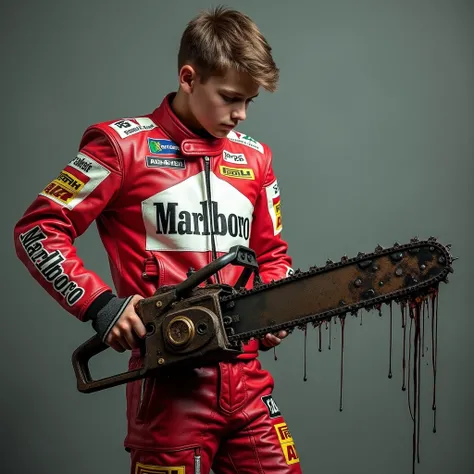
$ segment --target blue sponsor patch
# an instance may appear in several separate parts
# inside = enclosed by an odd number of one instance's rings
[[[148,138],[148,146],[151,153],[157,155],[175,156],[179,154],[180,150],[179,146],[171,140],[163,139]]]

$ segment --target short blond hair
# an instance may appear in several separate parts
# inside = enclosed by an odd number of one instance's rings
[[[277,89],[279,77],[279,70],[274,61],[271,53],[272,49],[252,19],[243,13],[221,6],[202,12],[188,23],[182,35],[178,56],[178,67],[179,71],[186,63],[194,66],[204,81],[211,76],[224,74],[227,70],[232,68],[240,72],[246,72],[259,85],[268,91],[273,92]]]

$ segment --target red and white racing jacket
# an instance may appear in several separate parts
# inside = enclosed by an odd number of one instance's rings
[[[63,308],[80,320],[85,321],[87,309],[102,293],[114,291],[96,273],[87,268],[77,253],[73,242],[95,221],[109,260],[116,294],[121,297],[137,294],[150,297],[159,286],[176,284],[186,279],[189,268],[197,270],[228,251],[233,245],[242,245],[252,248],[257,254],[260,273],[264,282],[285,277],[291,270],[292,261],[287,252],[287,244],[281,237],[282,226],[279,187],[272,168],[272,155],[269,147],[235,130],[223,139],[204,139],[190,132],[178,119],[170,107],[171,93],[151,114],[96,124],[86,129],[81,140],[78,153],[39,194],[15,226],[14,236],[17,255],[32,275]],[[239,266],[228,265],[219,274],[221,283],[235,284],[242,270]],[[252,341],[245,348],[248,356],[256,356],[259,342]]]

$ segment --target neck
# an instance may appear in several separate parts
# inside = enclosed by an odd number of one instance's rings
[[[205,130],[202,127],[198,122],[190,110],[186,95],[179,89],[171,102],[170,106],[174,113],[181,122],[187,128],[192,132],[200,136],[207,138],[211,137],[209,133]]]

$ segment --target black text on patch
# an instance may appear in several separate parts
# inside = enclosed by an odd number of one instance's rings
[[[148,156],[146,156],[146,166],[150,168],[167,168],[180,169],[184,170],[186,167],[185,160],[181,158],[172,158],[174,159],[167,158],[163,158]]]

